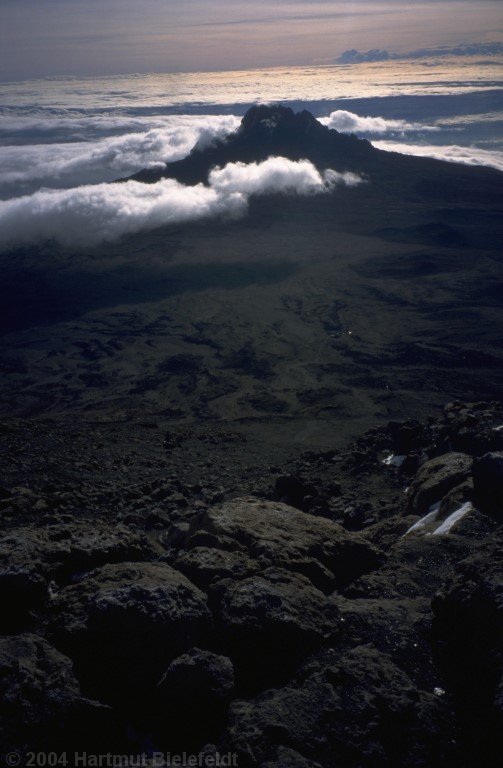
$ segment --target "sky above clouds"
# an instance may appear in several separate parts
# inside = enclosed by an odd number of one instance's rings
[[[0,80],[7,80],[64,75],[84,76],[128,73],[225,70],[329,62],[348,49],[384,48],[396,52],[467,42],[493,41],[503,37],[503,3],[499,0],[358,0],[253,0],[123,0],[0,0]]]

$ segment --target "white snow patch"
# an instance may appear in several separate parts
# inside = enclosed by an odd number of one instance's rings
[[[443,522],[431,535],[441,535],[448,534],[456,523],[468,514],[473,508],[472,502],[465,502],[462,506],[446,518]]]
[[[403,536],[404,537],[415,531],[419,531],[423,529],[436,519],[440,506],[441,502],[439,501],[430,506],[428,513],[422,518],[412,525],[406,532]]]
[[[391,454],[384,458],[382,463],[387,466],[400,467],[406,459],[406,455],[397,455]]]
[[[499,425],[501,426],[493,427],[493,431],[502,431],[503,429],[503,425]]]

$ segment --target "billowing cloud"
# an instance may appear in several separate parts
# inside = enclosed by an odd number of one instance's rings
[[[488,150],[477,147],[453,145],[441,146],[418,144],[413,144],[389,141],[373,141],[373,145],[381,150],[396,152],[402,154],[433,158],[449,162],[490,167],[503,171],[503,152],[495,150]]]
[[[321,174],[312,163],[306,160],[295,162],[282,157],[273,157],[261,163],[230,163],[222,169],[215,169],[210,174],[209,180],[212,187],[225,195],[238,192],[248,195],[270,193],[295,192],[304,194],[322,191],[328,188],[332,188],[338,184],[353,186],[361,182],[361,178],[355,174],[349,173],[342,174],[330,169]]]
[[[215,190],[201,185],[186,187],[173,180],[164,180],[152,185],[132,181],[122,184],[105,184],[84,186],[67,190],[42,190],[34,194],[0,203],[0,226],[4,243],[33,242],[55,239],[64,244],[80,246],[118,238],[124,235],[172,223],[178,223],[211,215],[241,213],[245,203],[241,195],[220,196]]]
[[[327,192],[337,185],[353,186],[362,180],[354,174],[340,174],[330,169],[321,174],[309,161],[296,162],[280,157],[273,157],[261,163],[234,163],[211,172],[208,185],[185,186],[172,179],[166,179],[150,185],[132,181],[119,184],[104,184],[83,186],[66,190],[41,190],[32,195],[0,202],[0,241],[4,246],[26,242],[40,242],[53,239],[70,246],[89,245],[165,225],[216,216],[236,217],[245,214],[249,196],[255,194],[280,193],[314,194]]]
[[[388,119],[381,117],[362,116],[345,110],[335,110],[326,118],[319,118],[319,121],[330,128],[337,130],[343,133],[353,133],[359,135],[371,135],[404,134],[408,132],[431,131],[439,130],[435,127],[426,125],[419,123],[411,123],[404,120]]]
[[[223,138],[239,126],[239,118],[232,116],[202,116],[198,117],[176,117],[167,118],[164,126],[91,141],[68,141],[68,132],[81,130],[84,134],[88,127],[85,120],[69,120],[66,125],[66,143],[35,143],[29,146],[0,146],[0,194],[4,197],[21,192],[30,191],[45,185],[64,187],[108,181],[131,174],[141,169],[156,166],[185,157],[195,145],[202,148],[219,138]],[[50,121],[42,121],[37,128],[39,132]],[[59,130],[64,130],[60,120]],[[94,125],[100,125],[95,118]],[[110,119],[103,124],[110,124]]]

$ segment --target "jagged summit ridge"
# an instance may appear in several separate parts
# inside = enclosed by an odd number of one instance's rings
[[[272,133],[280,131],[288,131],[293,135],[312,135],[326,133],[329,129],[325,127],[307,110],[296,113],[289,107],[278,104],[262,104],[253,106],[245,113],[238,131],[241,135],[255,133]]]
[[[307,109],[296,113],[292,108],[279,104],[258,104],[247,110],[237,131],[219,142],[217,146],[231,148],[245,153],[253,149],[257,155],[257,159],[262,159],[263,152],[280,154],[293,159],[303,157],[322,164],[335,154],[346,155],[348,160],[362,152],[367,153],[373,149],[370,143],[353,135],[342,134],[323,125]]]
[[[203,148],[196,146],[188,156],[181,160],[167,164],[164,168],[145,169],[129,178],[145,183],[154,183],[164,178],[172,178],[184,184],[207,183],[210,170],[237,162],[247,163],[261,162],[273,156],[281,156],[294,161],[310,160],[321,172],[329,168],[341,172],[351,172],[382,181],[386,188],[391,184],[403,185],[405,179],[414,179],[415,183],[421,185],[421,194],[439,193],[439,173],[442,179],[441,196],[458,195],[461,185],[483,179],[485,190],[489,179],[495,180],[496,171],[491,169],[462,166],[430,158],[407,156],[377,149],[368,140],[342,133],[323,125],[307,109],[296,113],[289,107],[279,104],[259,104],[250,108],[245,114],[238,129],[227,137]],[[478,185],[477,194],[483,194],[482,188]]]
[[[226,138],[204,148],[195,147],[189,155],[182,160],[168,164],[162,169],[146,169],[133,176],[135,180],[152,183],[166,177],[174,178],[183,183],[192,184],[207,181],[209,171],[216,166],[223,166],[231,162],[260,162],[272,156],[282,156],[295,161],[307,158],[321,170],[331,167],[341,171],[365,171],[374,156],[378,153],[369,142],[352,135],[342,134],[323,125],[308,111],[294,112],[291,108],[278,104],[264,104],[251,107],[245,114],[237,131]]]

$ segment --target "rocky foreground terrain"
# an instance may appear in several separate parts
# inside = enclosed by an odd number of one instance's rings
[[[194,479],[170,468],[169,457],[124,451],[119,436],[107,436],[109,464],[101,463],[99,427],[89,426],[86,442],[49,421],[5,420],[0,447],[10,457],[0,495],[3,534],[0,541],[0,589],[3,601],[0,647],[1,741],[5,752],[37,750],[133,753],[178,752],[236,753],[240,767],[353,768],[497,766],[503,724],[503,405],[487,403],[452,404],[427,421],[392,422],[371,430],[345,448],[306,452],[282,466],[264,466],[242,481],[231,472]]]

